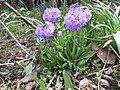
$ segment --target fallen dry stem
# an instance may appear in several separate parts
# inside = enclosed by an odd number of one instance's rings
[[[89,77],[93,75],[95,75],[99,72],[95,72],[91,73],[85,76],[84,77]],[[115,68],[120,66],[120,64],[116,65],[115,65],[111,68]],[[105,71],[109,69],[110,67],[106,68],[102,71]],[[82,78],[83,78],[83,77],[82,77]]]
[[[5,29],[1,29],[4,31],[8,33],[14,40],[25,53],[26,51],[26,54],[30,55],[29,52],[27,52],[23,46],[24,45],[21,45],[17,39],[15,37],[10,31],[8,27],[0,20],[0,22],[3,26]]]
[[[17,15],[21,17],[20,18],[26,22],[28,24],[34,28],[36,28],[36,26],[30,22],[30,21],[25,18],[23,18],[25,17],[21,14],[8,3],[6,1],[2,2],[9,8]]]
[[[109,59],[110,51],[110,49],[107,54],[106,60],[104,65],[102,69],[101,71],[100,69],[100,76],[98,78],[98,90],[101,90],[100,85],[101,80],[103,73],[104,70],[106,66]]]
[[[3,63],[5,64],[0,64],[0,66],[13,66],[15,64],[13,63]]]
[[[47,86],[47,90],[48,89],[55,78],[57,74],[56,72],[54,75]]]

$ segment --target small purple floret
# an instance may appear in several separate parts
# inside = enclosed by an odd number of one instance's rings
[[[56,22],[59,22],[61,17],[61,13],[59,9],[57,8],[48,8],[44,11],[43,18],[45,21],[54,22],[52,23]]]
[[[52,23],[48,22],[44,22],[46,23],[42,26],[37,26],[36,31],[35,29],[35,34],[39,37],[44,38],[48,38],[52,36],[55,30],[55,27]]]

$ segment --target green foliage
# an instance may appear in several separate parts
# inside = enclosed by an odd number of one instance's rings
[[[41,90],[47,90],[46,85],[45,87],[45,82],[41,80],[40,82],[41,84],[40,83],[41,87]]]
[[[0,44],[2,42],[2,38],[4,34],[2,33],[4,32],[0,31]]]
[[[63,70],[63,76],[65,84],[65,86],[66,86],[68,90],[74,90],[74,89],[71,78],[70,77],[65,70],[64,72]]]
[[[41,78],[39,78],[37,73],[35,72],[33,72],[30,74],[29,75],[34,81],[35,79],[35,81],[38,87],[39,86],[40,86],[39,90],[47,90],[46,83],[46,77],[45,79],[42,75]]]
[[[119,13],[120,9],[118,5],[117,7],[117,5],[113,3],[109,3],[108,5],[101,2],[96,3],[98,4],[92,5],[94,6],[89,5],[91,8],[93,12],[93,17],[94,17],[91,22],[93,24],[90,26],[94,27],[90,30],[91,35],[94,35],[89,37],[91,38],[95,38],[93,36],[97,37],[96,38],[96,40],[100,40],[99,44],[100,42],[100,44],[104,44],[104,48],[106,46],[110,47],[113,51],[118,57],[119,58],[120,58],[118,52],[119,54],[119,48],[116,47],[118,47],[118,43],[116,46],[115,42],[119,42],[118,40],[116,41],[116,39],[114,35],[114,33],[119,32],[120,30],[120,18]]]
[[[116,42],[118,48],[119,54],[120,56],[120,31],[117,32],[117,33],[113,35]]]
[[[119,26],[120,26],[119,10],[119,7],[114,4],[113,3],[113,7],[111,4],[107,5],[100,2],[98,2],[100,3],[96,5],[92,7],[91,7],[94,13],[95,13],[95,17],[93,18],[97,21],[93,22],[98,24],[93,27],[96,28],[97,30],[97,28],[101,30],[102,32],[105,31],[107,35],[108,34],[113,33],[120,30]],[[116,10],[113,9],[114,7],[115,9]]]
[[[42,44],[40,48],[41,48],[41,53],[38,54],[39,58],[42,62],[42,64],[49,68],[49,70],[56,71],[61,71],[67,69],[72,69],[74,70],[81,67],[84,67],[84,69],[80,69],[83,71],[87,69],[86,68],[85,66],[88,60],[93,56],[93,52],[90,50],[91,44],[87,43],[89,44],[86,43],[87,40],[85,38],[85,34],[87,33],[86,31],[82,31],[72,32],[63,31],[63,32],[62,36],[57,36],[52,39],[51,39],[49,44],[47,43],[46,45]]]

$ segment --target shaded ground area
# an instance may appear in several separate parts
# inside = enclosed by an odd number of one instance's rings
[[[34,75],[37,73],[37,75],[36,75],[40,80],[43,75],[45,77],[46,85],[48,89],[49,90],[67,90],[67,89],[64,83],[65,82],[63,79],[63,75],[59,73],[53,73],[49,72],[49,69],[47,72],[47,69],[43,67],[41,68],[39,64],[40,64],[40,60],[35,60],[34,62],[33,56],[37,54],[38,50],[40,49],[38,44],[36,42],[36,37],[34,34],[34,29],[22,21],[18,19],[19,20],[15,20],[16,18],[12,18],[16,22],[7,26],[9,29],[17,39],[23,46],[30,55],[26,54],[27,53],[23,51],[15,41],[14,39],[10,37],[11,36],[6,33],[4,31],[2,36],[1,34],[0,43],[0,90],[18,90],[16,89],[23,90],[39,90],[39,85],[35,84],[38,82],[35,83],[35,80],[29,76],[25,76],[25,72],[30,72],[30,70],[33,70],[35,72]],[[116,55],[115,57],[111,51],[110,52],[108,50],[108,48],[102,48],[97,45],[93,48],[91,44],[91,49],[94,53],[87,63],[87,71],[82,72],[78,72],[73,70],[66,70],[67,73],[70,77],[74,86],[75,90],[80,90],[80,88],[82,88],[81,90],[97,90],[98,85],[101,84],[100,86],[100,90],[119,90],[120,88],[120,67],[119,60]],[[108,62],[113,64],[111,65],[106,65],[105,69],[104,66],[104,57],[102,57],[103,56],[107,57],[106,53],[108,53],[108,51],[110,54],[108,58],[110,62]],[[12,17],[9,17],[6,23],[8,24]],[[1,31],[2,31],[3,31],[4,27],[0,26]],[[33,17],[37,17],[37,12],[36,14],[34,13]],[[100,51],[94,52],[96,50],[96,46],[99,50]],[[47,73],[46,73],[44,69],[46,69]],[[67,76],[65,72],[63,74]],[[103,53],[103,55],[101,56],[101,53]],[[100,81],[97,80],[100,78]],[[23,13],[26,14],[26,12]],[[27,67],[25,66],[28,65]]]

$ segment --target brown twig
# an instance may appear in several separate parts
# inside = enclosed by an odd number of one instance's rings
[[[56,72],[50,81],[47,86],[47,90],[48,89],[55,78],[57,74]]]
[[[24,52],[26,52],[26,54],[30,55],[28,51],[24,50],[26,49],[22,46],[24,45],[21,45],[17,39],[15,37],[10,31],[8,27],[0,20],[0,22],[3,26],[5,29],[2,29],[2,30],[7,32],[14,40]]]
[[[9,66],[7,65],[12,66],[15,64],[13,63],[3,63],[5,64],[0,64],[0,66]]]
[[[101,77],[102,79],[103,72],[106,66],[109,59],[110,51],[110,49],[107,54],[106,60],[104,65],[102,69],[101,71],[100,69],[100,76],[98,78],[98,90],[101,90],[100,83],[101,85],[100,81],[101,83]]]
[[[4,4],[13,11],[16,15],[20,16],[21,19],[34,28],[36,28],[36,26],[30,22],[30,21],[23,17],[25,16],[22,15],[16,10],[8,3],[5,1],[3,1],[3,5]]]
[[[82,78],[85,77],[89,77],[97,74],[99,72],[94,72],[92,73],[91,73],[87,75],[82,77]],[[120,66],[120,64],[116,65],[115,65],[111,68],[115,68]],[[109,69],[110,67],[106,68],[102,70],[105,71]]]

